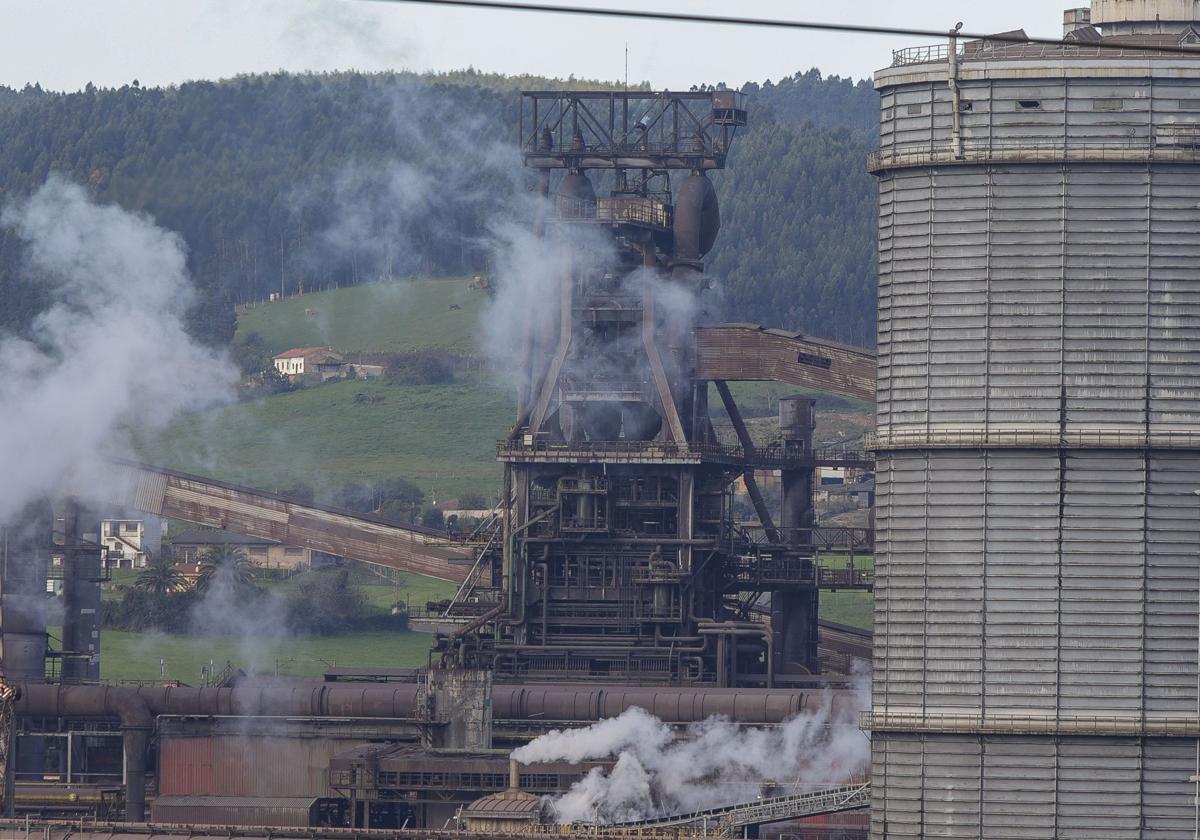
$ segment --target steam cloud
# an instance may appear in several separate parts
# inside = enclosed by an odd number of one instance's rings
[[[853,702],[835,704],[827,691],[817,712],[801,714],[773,730],[748,728],[726,718],[715,717],[691,726],[679,736],[669,726],[642,709],[634,707],[620,715],[583,729],[551,732],[512,752],[512,758],[524,764],[564,760],[570,763],[617,757],[610,772],[596,767],[553,803],[559,822],[609,823],[698,810],[754,800],[764,785],[783,785],[789,793],[837,785],[867,769],[870,756],[869,738],[858,729],[858,713],[870,706],[869,675],[857,673]]]
[[[489,359],[516,359],[516,364],[500,366],[498,372],[511,387],[525,387],[530,373],[520,363],[526,332],[557,337],[560,314],[558,296],[565,266],[572,262],[599,270],[615,261],[614,244],[598,229],[576,226],[553,237],[538,235],[524,220],[533,217],[539,198],[522,197],[520,212],[494,218],[489,227],[487,243],[493,266],[495,295],[485,308],[477,340],[481,349]]]
[[[375,106],[367,111],[395,136],[395,146],[405,149],[405,160],[351,160],[336,171],[298,188],[286,198],[297,219],[309,217],[324,219],[306,234],[288,272],[309,277],[325,277],[348,268],[355,282],[384,281],[374,293],[391,297],[403,294],[403,285],[385,281],[427,275],[431,265],[459,263],[464,275],[476,272],[485,261],[495,294],[484,308],[476,335],[476,350],[493,363],[498,385],[515,388],[525,386],[529,373],[519,362],[527,330],[543,338],[542,353],[557,339],[559,312],[558,294],[566,265],[594,276],[613,271],[621,294],[636,302],[647,285],[655,295],[663,336],[685,334],[703,318],[701,303],[694,293],[656,273],[646,285],[642,269],[619,268],[614,238],[601,226],[564,225],[540,237],[531,222],[551,208],[534,190],[531,172],[523,167],[517,147],[497,139],[495,123],[478,115],[444,111],[420,85],[398,79],[391,86],[371,92]],[[578,329],[571,362],[575,373],[600,377],[623,373],[631,359],[591,353],[580,345],[586,331]],[[681,383],[688,372],[672,368],[672,354],[666,353],[668,376]],[[323,312],[314,316],[325,341],[331,342]]]
[[[159,430],[182,412],[200,409],[231,397],[237,374],[223,354],[194,342],[185,331],[184,316],[194,296],[186,268],[186,248],[179,235],[156,226],[150,217],[91,202],[81,187],[54,175],[24,202],[10,204],[0,212],[0,226],[12,231],[26,245],[28,273],[42,286],[50,303],[31,323],[28,338],[0,333],[0,463],[4,464],[5,481],[0,484],[0,522],[9,519],[29,501],[55,492],[69,480],[79,496],[105,502],[105,455],[128,455],[130,432]]]

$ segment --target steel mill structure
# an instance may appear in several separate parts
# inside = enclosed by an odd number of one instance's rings
[[[865,451],[814,451],[814,400],[799,396],[780,400],[779,435],[752,437],[727,382],[765,379],[872,401],[876,363],[871,352],[751,324],[706,324],[697,303],[706,284],[702,261],[718,233],[719,215],[708,172],[721,168],[746,111],[740,94],[718,91],[678,93],[524,93],[523,151],[540,185],[539,266],[550,280],[518,354],[526,379],[513,432],[497,447],[506,489],[495,517],[469,536],[439,532],[143,464],[112,462],[104,486],[114,505],[314,549],[379,571],[420,573],[460,584],[454,598],[410,615],[439,630],[429,668],[330,669],[321,680],[247,677],[232,669],[197,686],[99,684],[101,556],[95,517],[69,498],[31,504],[0,528],[0,735],[0,753],[6,814],[50,820],[37,827],[48,837],[91,820],[124,822],[103,831],[149,837],[156,829],[134,823],[186,823],[191,836],[228,835],[230,825],[267,826],[270,832],[385,829],[423,838],[449,826],[524,823],[537,796],[563,792],[593,765],[531,764],[511,773],[506,755],[538,734],[612,718],[636,706],[681,729],[719,714],[749,726],[777,726],[801,713],[850,715],[845,673],[871,656],[870,634],[816,620],[820,589],[870,589],[873,578],[861,569],[821,567],[817,553],[870,554],[871,530],[813,527],[812,475],[819,465],[873,466]],[[807,796],[773,795],[746,809],[690,815],[692,822],[719,818],[726,831],[751,832],[759,824],[863,808],[870,792],[863,782]],[[62,644],[50,646],[45,592],[62,586]],[[733,484],[745,481],[758,521],[735,521]],[[781,499],[772,505],[755,481],[755,470],[780,471]],[[709,392],[714,390],[734,431],[722,439],[709,415]],[[513,821],[498,812],[515,803],[525,810]]]
[[[1092,8],[1067,12],[1068,47],[981,41],[901,51],[875,81],[882,98],[881,149],[870,160],[880,188],[877,571],[873,732],[873,838],[1185,838],[1197,831],[1197,605],[1200,562],[1200,224],[1200,56],[1153,50],[1197,44],[1200,3],[1098,0]]]
[[[537,229],[546,248],[539,271],[551,275],[540,287],[521,346],[518,421],[498,452],[504,464],[503,527],[492,552],[485,554],[473,598],[490,609],[454,640],[458,661],[493,669],[496,678],[774,687],[819,673],[817,610],[821,581],[812,509],[814,403],[807,398],[780,401],[780,437],[767,443],[752,441],[725,380],[714,382],[738,440],[720,441],[709,417],[710,386],[695,329],[708,281],[702,265],[721,228],[716,193],[707,173],[722,169],[738,128],[748,122],[742,95],[734,92],[556,92],[522,94],[521,146],[527,165],[535,171],[544,212]],[[822,376],[847,375],[845,347],[806,354],[792,346],[787,363],[816,369]],[[744,479],[760,523],[746,530],[734,521],[731,487]],[[783,479],[780,510],[770,511],[755,482],[754,470],[779,470]],[[716,366],[731,355],[727,346],[706,360]],[[720,330],[706,333],[720,345]]]

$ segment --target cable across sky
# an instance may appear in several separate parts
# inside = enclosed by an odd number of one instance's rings
[[[520,2],[488,2],[484,0],[365,0],[371,2],[500,11],[544,13],[666,22],[709,24],[881,36],[904,36],[926,38],[949,38],[952,31],[927,29],[735,16],[707,15],[689,13]],[[1159,46],[1141,46],[1118,41],[1089,43],[1008,33],[1003,34],[956,31],[956,36],[962,39],[1010,43],[1132,51],[1143,50],[1149,53],[1173,53],[1195,55],[1197,48],[1171,45]]]

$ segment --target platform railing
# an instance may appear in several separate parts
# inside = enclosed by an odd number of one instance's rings
[[[1034,163],[1083,162],[1200,162],[1200,136],[1162,126],[1154,135],[1126,140],[1066,142],[1061,139],[1040,140],[1024,138],[1010,141],[996,138],[962,141],[961,148],[949,139],[940,142],[892,145],[867,154],[868,171],[877,172],[890,169],[945,164],[963,164],[987,162]]]
[[[864,439],[864,447],[871,451],[918,448],[1057,448],[1082,449],[1200,449],[1200,429],[1095,428],[1067,429],[1028,427],[1022,428],[936,427],[932,428],[888,429],[867,434]]]

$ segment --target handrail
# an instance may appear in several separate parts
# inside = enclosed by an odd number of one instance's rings
[[[893,58],[892,67],[905,66],[915,64],[947,61],[949,57],[949,47],[947,43],[917,46],[893,51]],[[962,55],[961,48],[957,54]]]
[[[681,445],[667,442],[649,441],[592,441],[579,443],[557,442],[541,439],[528,443],[518,438],[498,441],[497,456],[501,458],[511,455],[530,454],[561,455],[565,457],[577,457],[585,453],[593,455],[622,454],[664,458],[709,459],[747,461],[752,464],[802,464],[810,462],[836,463],[840,462],[870,464],[873,460],[870,448],[847,449],[836,447],[807,450],[783,441],[777,441],[756,447],[749,457],[741,445],[693,443]]]
[[[960,61],[1028,60],[1052,58],[1132,58],[1141,59],[1164,58],[1189,59],[1180,53],[1152,50],[1146,47],[1125,49],[1108,44],[1101,46],[1089,44],[1047,44],[993,41],[984,40],[971,42],[957,48],[957,54]],[[936,44],[911,47],[893,51],[892,68],[920,64],[946,62],[949,58],[949,44]]]
[[[936,164],[958,164],[994,161],[1009,162],[1056,162],[1069,161],[1092,162],[1138,162],[1147,160],[1169,162],[1200,162],[1200,133],[1174,130],[1168,126],[1156,126],[1154,135],[1124,141],[1112,140],[1108,141],[1068,142],[1061,140],[965,140],[960,150],[950,139],[943,142],[895,145],[867,153],[868,171],[876,172],[888,169]],[[1169,142],[1182,140],[1191,142]]]
[[[946,427],[940,428],[882,429],[864,436],[864,446],[871,451],[918,448],[1041,448],[1092,449],[1200,449],[1200,429],[1161,429],[1097,428],[1065,429],[1029,427],[1003,429]]]
[[[880,710],[861,713],[860,726],[867,731],[921,732],[925,731],[966,733],[1043,735],[1047,734],[1194,737],[1200,734],[1200,719],[1195,715],[1145,715],[1134,713],[1127,715],[1066,714],[1050,712],[1045,714],[1030,713],[910,712]]]

